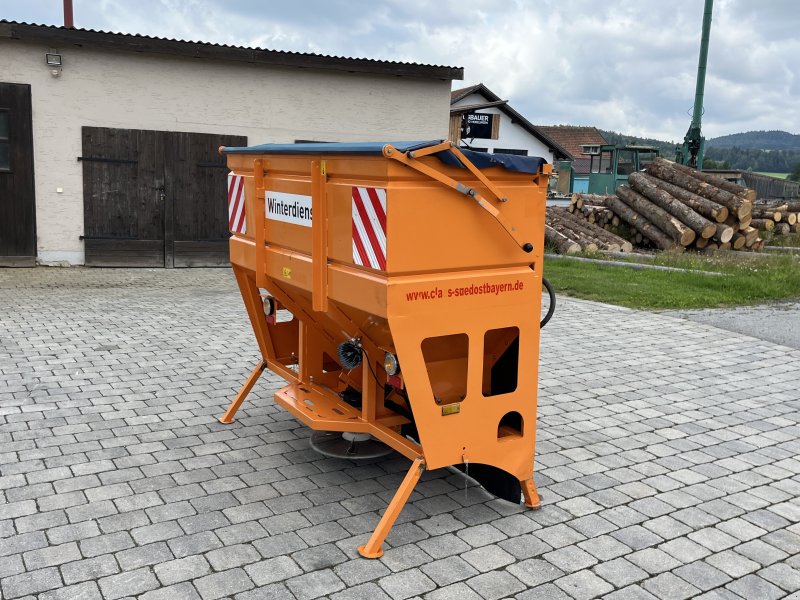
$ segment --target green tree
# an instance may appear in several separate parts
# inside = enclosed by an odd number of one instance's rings
[[[800,181],[800,163],[797,163],[790,174],[787,178],[788,179],[794,181]]]
[[[729,161],[721,161],[710,159],[704,159],[703,164],[703,169],[712,169],[725,170],[730,169]]]

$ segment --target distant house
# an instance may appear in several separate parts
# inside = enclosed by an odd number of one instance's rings
[[[606,144],[607,142],[596,128],[587,126],[573,126],[567,125],[547,126],[538,125],[537,128],[570,153],[575,176],[573,183],[573,192],[586,192],[588,188],[588,179],[590,168],[590,158],[582,154],[585,146]]]
[[[450,128],[449,139],[463,147],[485,152],[535,156],[543,157],[550,165],[561,160],[573,158],[564,148],[510,106],[507,100],[502,99],[482,84],[451,91]]]

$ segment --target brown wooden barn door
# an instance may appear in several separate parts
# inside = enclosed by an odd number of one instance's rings
[[[31,100],[30,85],[0,83],[0,266],[35,266],[36,250],[35,201]]]
[[[224,158],[217,155],[219,145],[246,145],[247,137],[191,133],[83,127],[84,196],[86,264],[96,266],[186,267],[228,265],[227,169]]]
[[[247,137],[191,133],[172,133],[166,146],[165,159],[166,188],[173,204],[173,254],[175,267],[202,267],[225,266],[229,264],[229,237],[227,207],[227,168],[224,157],[218,156],[218,146],[242,146],[247,144]]]
[[[163,165],[158,138],[136,130],[84,127],[82,131],[82,157],[84,188],[84,228],[85,262],[90,266],[164,267],[164,247],[163,202],[160,191],[163,187]]]

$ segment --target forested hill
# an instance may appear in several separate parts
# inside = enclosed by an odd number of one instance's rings
[[[787,173],[792,172],[800,162],[800,136],[783,131],[756,131],[734,134],[706,140],[706,151],[705,156],[706,168],[728,168],[764,172]],[[625,135],[620,133],[600,130],[608,143],[621,144],[649,145],[658,148],[661,156],[674,160],[677,141],[667,142],[660,140]]]
[[[711,139],[707,139],[706,144],[707,148],[732,148],[766,150],[795,150],[800,151],[800,134],[794,134],[784,131],[773,130],[775,131],[755,131],[726,135]]]
[[[800,163],[800,150],[773,150],[730,148],[706,147],[704,167],[709,168],[730,168],[744,170],[750,170],[758,172],[791,173]],[[709,159],[721,163],[715,166],[709,167],[708,163]]]
[[[677,142],[668,142],[651,138],[645,138],[627,135],[612,131],[598,130],[604,138],[609,144],[624,145],[637,145],[652,146],[658,149],[661,156],[674,160]]]

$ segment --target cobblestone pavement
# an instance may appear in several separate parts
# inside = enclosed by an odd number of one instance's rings
[[[255,344],[228,270],[0,270],[0,598],[86,599],[101,598],[183,599],[352,598],[498,599],[591,598],[781,598],[800,590],[799,351],[679,319],[565,299],[543,335],[536,478],[545,506],[534,512],[493,499],[447,469],[427,473],[388,539],[390,550],[377,562],[356,557],[355,547],[366,539],[409,465],[397,455],[365,464],[323,458],[308,449],[308,430],[272,404],[271,395],[281,382],[263,378],[231,427],[215,422],[256,361]]]

